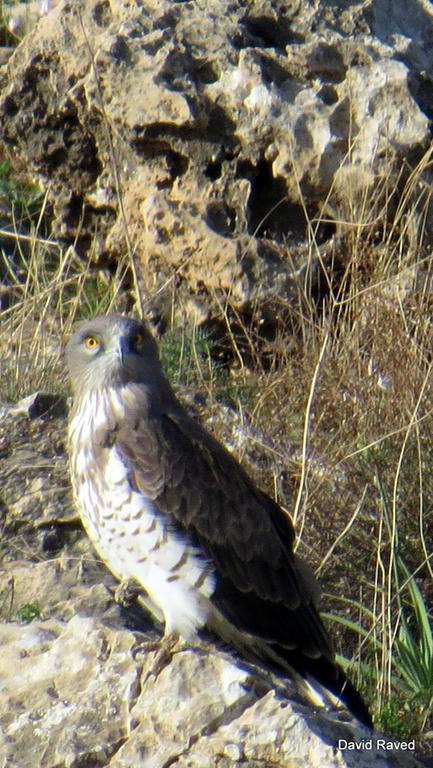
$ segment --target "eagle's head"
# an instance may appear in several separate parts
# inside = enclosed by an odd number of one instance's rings
[[[157,349],[157,345],[145,323],[120,315],[99,316],[92,320],[81,322],[76,328],[66,346],[66,358],[74,393],[109,387],[120,387],[129,383],[140,383],[154,386],[163,375]]]

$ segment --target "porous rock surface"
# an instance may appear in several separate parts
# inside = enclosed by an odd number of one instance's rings
[[[374,749],[350,753],[337,750],[338,739],[363,739],[369,735],[353,725],[338,722],[272,690],[269,682],[260,678],[226,652],[213,648],[211,643],[178,651],[164,668],[153,671],[159,643],[150,645],[151,632],[127,629],[108,589],[85,575],[75,558],[64,556],[52,561],[31,564],[19,560],[0,570],[0,593],[4,601],[0,626],[0,765],[22,768],[69,768],[88,765],[115,768],[163,768],[170,765],[198,768],[240,766],[308,766],[320,768],[343,766],[417,766],[413,757]],[[41,617],[26,625],[14,618],[13,607],[31,600],[42,606]]]
[[[190,0],[62,0],[23,41],[0,73],[0,137],[21,156],[45,187],[56,217],[55,234],[85,254],[92,244],[92,259],[115,264],[130,242],[142,286],[161,316],[172,311],[202,320],[226,302],[242,309],[253,304],[289,300],[311,267],[313,249],[307,247],[307,217],[321,216],[329,222],[315,234],[321,257],[326,264],[326,246],[338,226],[343,204],[387,178],[391,189],[406,162],[420,159],[429,141],[429,119],[432,114],[433,10],[427,0],[382,0],[309,3],[305,0]]]
[[[97,558],[89,542],[74,521],[63,440],[66,424],[58,402],[43,398],[31,398],[13,408],[4,404],[0,409],[0,505],[2,529],[0,569],[0,766],[10,768],[81,768],[98,765],[113,768],[166,768],[170,765],[186,768],[257,768],[306,766],[320,768],[367,767],[384,768],[415,768],[418,764],[410,753],[372,749],[351,751],[338,749],[339,740],[363,740],[371,735],[338,714],[315,710],[299,700],[291,687],[248,665],[208,636],[196,647],[182,647],[170,658],[161,661],[160,628],[156,628],[139,606],[126,610],[113,601],[115,581]],[[11,476],[15,476],[16,494],[12,493]],[[20,490],[25,502],[17,502]]]

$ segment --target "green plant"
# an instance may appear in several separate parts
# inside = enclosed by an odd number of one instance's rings
[[[0,202],[10,207],[17,232],[24,223],[29,223],[31,219],[38,215],[43,206],[43,194],[40,188],[28,180],[25,176],[16,173],[10,161],[6,159],[0,160]]]
[[[212,372],[212,365],[210,353],[210,349],[212,342],[207,332],[196,328],[195,331],[178,333],[168,332],[162,337],[160,347],[161,358],[165,372],[171,382],[189,386],[197,384],[201,380],[208,377],[209,372]]]
[[[228,368],[218,361],[219,344],[206,329],[196,328],[179,333],[168,332],[162,337],[160,345],[160,353],[165,372],[171,382],[191,388],[204,388],[216,401],[234,404],[245,403],[248,396],[245,387],[239,387],[230,375]]]
[[[398,628],[395,640],[395,651],[394,655],[396,672],[399,680],[399,684],[411,702],[415,703],[422,712],[422,729],[433,712],[433,633],[431,619],[424,599],[413,575],[409,571],[401,557],[397,555],[396,562],[396,577],[400,584],[397,597],[399,607]],[[403,599],[406,592],[407,598]]]
[[[371,701],[379,685],[379,675],[382,668],[391,665],[391,688],[389,694],[375,711],[375,721],[377,725],[402,738],[406,738],[422,732],[433,711],[433,634],[432,625],[425,601],[413,575],[409,571],[400,555],[395,554],[395,622],[392,631],[393,643],[389,644],[379,639],[375,629],[383,617],[378,617],[364,605],[350,599],[340,598],[339,602],[359,614],[360,620],[356,621],[341,615],[324,613],[325,619],[338,624],[356,635],[360,643],[360,648],[365,647],[363,654],[365,660],[358,668],[358,683]],[[340,655],[339,660],[343,667],[350,668],[351,662]],[[385,653],[387,663],[377,663],[377,659]]]
[[[41,610],[38,603],[25,603],[17,610],[16,615],[18,620],[24,623],[30,623],[35,619],[40,618],[41,614]]]

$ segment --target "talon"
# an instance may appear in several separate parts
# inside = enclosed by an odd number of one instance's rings
[[[184,650],[185,646],[184,641],[180,639],[176,632],[165,636],[158,644],[158,649],[151,668],[147,673],[145,677],[145,682],[151,676],[158,677],[161,672],[169,665],[174,655]]]
[[[116,603],[125,608],[129,608],[139,595],[143,593],[143,589],[137,580],[133,579],[126,579],[119,584],[114,593],[114,599]]]

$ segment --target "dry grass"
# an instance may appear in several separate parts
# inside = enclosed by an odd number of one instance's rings
[[[43,206],[38,219],[32,222],[28,235],[19,234],[18,226],[0,232],[6,242],[12,244],[7,250],[0,252],[0,273],[4,274],[4,282],[8,287],[3,293],[3,307],[0,313],[0,352],[3,362],[0,378],[0,398],[15,400],[39,389],[61,389],[65,388],[62,360],[63,344],[74,323],[78,320],[122,308],[124,301],[122,297],[122,287],[128,266],[126,257],[117,267],[115,275],[107,275],[95,269],[93,253],[89,253],[85,262],[77,255],[74,245],[64,251],[57,242],[42,237],[39,230],[43,217]]]

